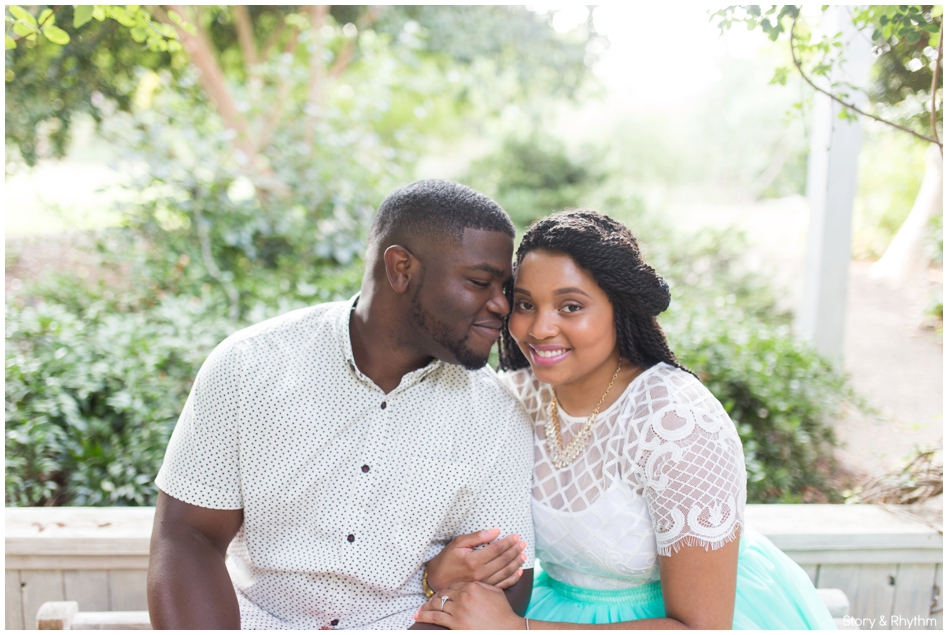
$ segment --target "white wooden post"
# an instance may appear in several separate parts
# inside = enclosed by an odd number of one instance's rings
[[[856,192],[859,151],[863,134],[858,122],[838,118],[842,106],[825,95],[817,93],[815,97],[807,180],[807,196],[811,207],[808,237],[803,298],[797,322],[798,334],[813,344],[820,353],[841,363],[843,355],[843,338],[847,297],[849,264],[851,257],[851,229],[853,204]],[[835,7],[826,12],[822,26],[824,32],[832,33],[843,32],[845,62],[835,80],[866,87],[871,59],[869,38],[861,36],[854,27],[847,7]],[[848,98],[861,108],[867,99],[852,90]]]

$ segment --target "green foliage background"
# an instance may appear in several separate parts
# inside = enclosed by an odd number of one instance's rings
[[[527,106],[535,95],[575,98],[586,84],[592,34],[586,29],[562,36],[520,9],[509,7],[405,7],[385,13],[371,28],[359,28],[353,61],[339,81],[329,84],[317,118],[308,102],[305,56],[276,55],[262,62],[262,75],[273,81],[253,84],[244,73],[229,11],[213,6],[202,14],[238,101],[254,122],[280,97],[278,83],[287,86],[285,110],[271,141],[260,150],[262,170],[250,171],[193,70],[177,53],[130,46],[126,34],[108,20],[70,28],[65,7],[60,22],[72,40],[59,48],[18,47],[8,58],[7,138],[29,162],[37,159],[39,123],[55,121],[50,154],[62,153],[73,113],[88,112],[101,121],[100,134],[120,150],[129,178],[120,204],[125,226],[95,233],[90,255],[99,263],[89,278],[69,271],[29,280],[6,301],[6,504],[11,505],[152,505],[157,494],[153,483],[169,436],[201,362],[218,342],[239,328],[299,307],[349,297],[360,285],[365,232],[375,207],[394,186],[409,180],[428,139],[460,136],[467,125],[493,118],[511,102]],[[751,501],[840,500],[831,481],[833,437],[829,423],[853,397],[840,373],[790,334],[789,316],[779,310],[765,272],[747,270],[741,257],[747,244],[729,232],[687,233],[673,228],[645,205],[632,182],[654,176],[676,186],[687,172],[640,130],[629,133],[637,160],[625,163],[599,148],[572,148],[534,120],[534,125],[505,136],[462,179],[497,198],[521,226],[558,209],[580,206],[600,210],[628,223],[645,247],[648,260],[671,282],[674,300],[662,322],[674,349],[727,407],[744,442]],[[347,44],[343,25],[360,19],[361,8],[335,7],[326,25],[327,62]],[[746,163],[704,166],[706,177],[751,181],[768,158],[759,155]],[[297,16],[286,8],[253,7],[252,16],[265,32]],[[733,134],[742,147],[750,148],[749,110],[706,134]],[[798,166],[767,185],[778,195],[801,187]],[[735,67],[709,102],[721,101],[742,78]],[[708,159],[699,155],[683,168],[702,167]],[[71,78],[58,93],[55,83],[62,73]],[[24,118],[11,103],[30,111]]]

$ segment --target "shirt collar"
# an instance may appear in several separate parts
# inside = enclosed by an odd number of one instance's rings
[[[350,334],[350,323],[352,314],[358,302],[360,293],[356,293],[345,305],[345,309],[341,314],[341,319],[338,324],[341,344],[345,362],[348,370],[361,381],[377,388],[373,380],[359,370],[353,355]],[[430,363],[423,367],[405,374],[396,388],[389,394],[393,394],[409,387],[423,380],[431,373],[438,369],[445,363],[440,360],[434,358]]]

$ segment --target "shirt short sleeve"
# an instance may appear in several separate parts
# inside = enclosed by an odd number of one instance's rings
[[[744,523],[744,508],[746,500],[746,475],[741,444],[733,424],[724,409],[708,394],[713,406],[676,403],[673,399],[653,414],[641,431],[634,462],[634,469],[652,519],[659,555],[668,556],[685,545],[696,545],[716,549],[733,540]]]
[[[156,479],[157,486],[171,497],[193,505],[211,509],[243,509],[240,481],[239,462],[239,428],[238,424],[240,371],[239,349],[233,340],[225,340],[214,350],[201,367],[169,442],[164,461]]]
[[[535,543],[533,519],[531,509],[531,494],[533,467],[533,435],[532,424],[520,404],[512,401],[507,438],[500,445],[501,449],[489,474],[482,486],[475,502],[455,531],[459,535],[496,527],[501,529],[500,537],[518,533],[526,544],[525,552],[527,557],[521,568],[533,568]]]

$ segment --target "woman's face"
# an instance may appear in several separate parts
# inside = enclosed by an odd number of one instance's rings
[[[619,357],[612,304],[588,271],[581,268],[568,255],[535,249],[526,255],[518,268],[514,286],[512,311],[509,321],[510,333],[530,363],[537,379],[555,386],[566,385],[599,375],[609,378],[615,370]]]

